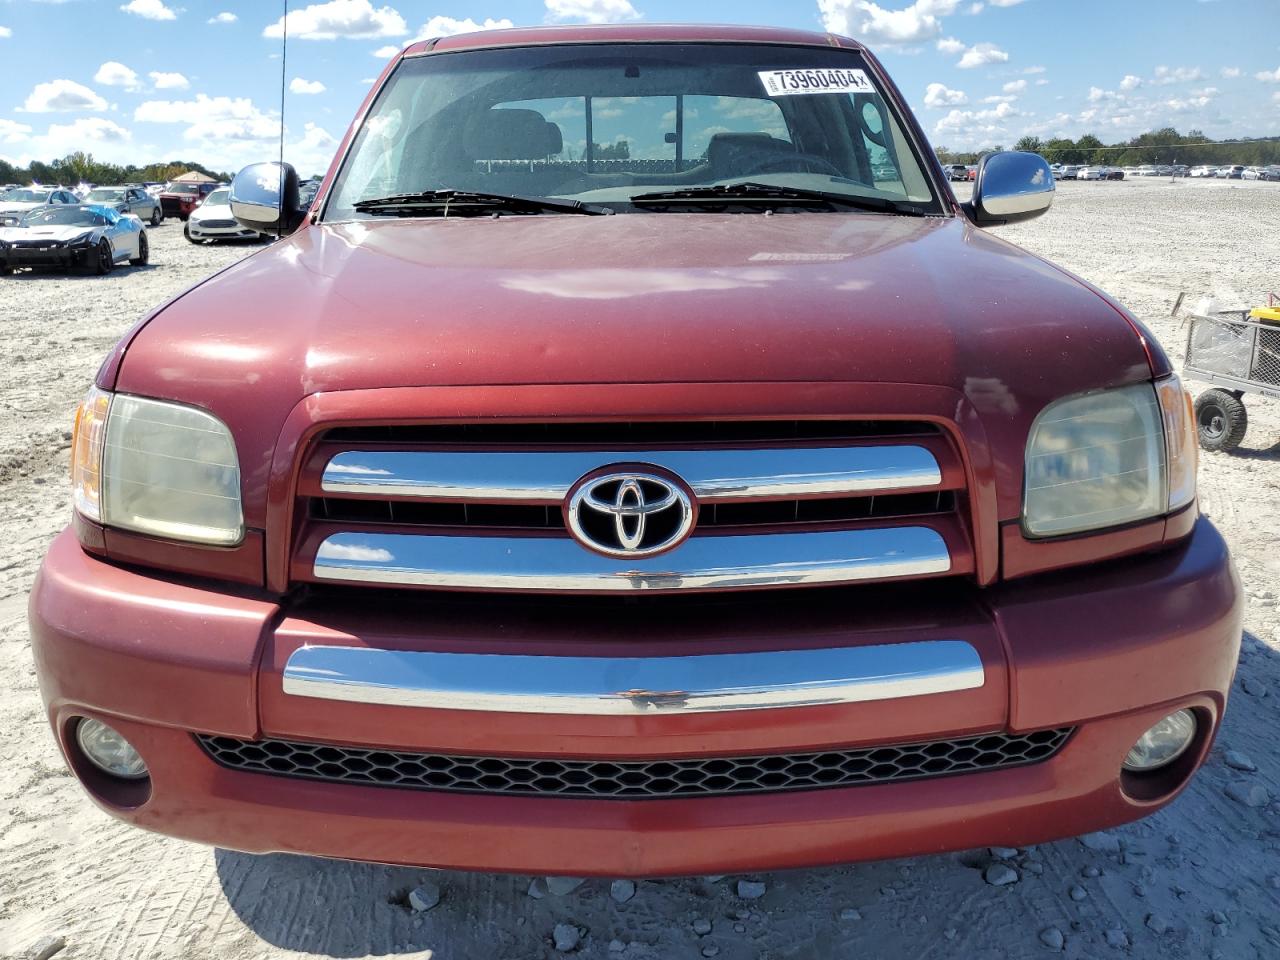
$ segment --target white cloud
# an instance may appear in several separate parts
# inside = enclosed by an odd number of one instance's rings
[[[1038,78],[1034,81],[1036,86],[1044,86],[1049,84],[1050,82],[1049,80],[1042,78]]]
[[[1047,73],[1047,68],[1041,65],[1026,66],[1021,72],[1026,75],[1032,75]]]
[[[409,31],[404,19],[393,7],[385,6],[376,8],[367,0],[330,0],[315,4],[288,13],[288,34],[290,38],[317,40],[330,40],[340,38],[375,38],[404,36]],[[281,18],[264,29],[263,36],[269,38],[281,38],[285,22]]]
[[[385,45],[371,52],[373,56],[384,60],[394,56],[399,53],[402,47],[394,45]]]
[[[1121,81],[1119,85],[1122,91],[1131,91],[1141,86],[1143,81],[1140,77],[1130,74],[1126,74]]]
[[[966,110],[953,110],[938,122],[936,128],[939,133],[947,132],[983,135],[998,135],[1006,133],[1006,129],[1002,121],[1019,116],[1019,112],[1010,103],[1002,102],[991,109],[974,111]]]
[[[236,14],[224,11],[219,13],[206,22],[210,24],[227,24],[236,22],[238,18]]]
[[[326,88],[322,82],[318,81],[311,81],[298,77],[294,77],[289,84],[289,89],[291,93],[302,95],[317,95],[325,92]]]
[[[130,2],[122,5],[119,9],[127,13],[151,20],[164,21],[176,19],[176,13],[160,0],[130,0]]]
[[[0,117],[0,142],[12,143],[27,139],[32,130],[31,126],[6,119]]]
[[[101,64],[94,76],[94,82],[106,86],[118,86],[130,90],[135,90],[140,86],[137,73],[125,65],[116,61],[108,61]]]
[[[182,73],[174,72],[150,71],[149,75],[156,89],[187,89],[190,85],[188,80]]]
[[[928,85],[924,98],[925,106],[932,108],[939,108],[967,104],[968,98],[964,92],[948,88],[944,84],[935,82]]]
[[[1162,85],[1182,82],[1197,81],[1204,77],[1199,67],[1169,67],[1161,64],[1155,68],[1155,82]]]
[[[1009,54],[992,43],[983,42],[968,48],[957,64],[957,68],[966,69],[973,68],[997,62],[1003,63],[1009,61]]]
[[[985,104],[1008,103],[1014,102],[1018,99],[1016,95],[991,95],[982,98],[981,102]]]
[[[572,21],[599,24],[641,19],[641,15],[629,0],[545,0],[548,21]]]
[[[1272,83],[1280,83],[1280,66],[1274,72],[1268,71],[1262,71],[1255,74],[1255,77],[1258,81]]]
[[[183,138],[192,141],[258,141],[275,139],[279,133],[279,119],[277,115],[265,112],[256,107],[249,98],[211,97],[198,93],[194,100],[182,101],[145,101],[135,110],[134,120],[138,122],[188,124]]]
[[[1025,78],[1005,83],[1002,88],[1003,92],[1007,94],[1015,94],[1024,91],[1027,87],[1027,82]]]
[[[966,12],[971,15],[976,15],[981,13],[985,6],[983,2],[973,2]]]
[[[1023,0],[986,0],[991,5],[997,7],[1013,7],[1025,1]]]
[[[1241,67],[1222,67],[1220,71],[1221,76],[1226,79],[1232,79],[1240,77],[1242,73]]]
[[[37,84],[26,100],[23,109],[27,112],[37,113],[44,112],[92,111],[99,112],[108,109],[107,101],[89,88],[68,79],[57,79],[49,82]]]
[[[12,36],[12,32],[11,28],[4,26],[0,26],[0,38],[8,38]]]
[[[63,125],[55,124],[51,125],[46,136],[50,140],[64,140],[72,144],[87,140],[99,143],[118,143],[132,140],[132,133],[108,118],[78,118],[71,123]]]
[[[937,40],[936,47],[942,53],[950,55],[959,54],[965,50],[965,44],[957,39],[952,37],[948,37]]]
[[[916,0],[901,10],[888,10],[869,0],[818,0],[818,6],[826,29],[872,42],[889,45],[921,42],[936,38],[941,32],[941,17],[954,13],[961,0]]]
[[[504,18],[500,19],[486,18],[481,24],[470,18],[460,20],[445,16],[434,16],[418,32],[419,38],[441,37],[490,30],[511,28],[515,25],[510,19]]]

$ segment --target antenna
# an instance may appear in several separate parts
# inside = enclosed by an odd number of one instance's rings
[[[280,106],[279,162],[283,167],[283,159],[285,136],[285,109],[286,87],[287,51],[287,28],[288,0],[282,0],[283,13],[282,18],[282,41],[281,60],[282,64],[281,75]],[[280,187],[283,192],[283,179]]]

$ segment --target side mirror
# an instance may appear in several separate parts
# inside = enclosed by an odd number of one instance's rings
[[[230,205],[233,217],[243,227],[262,233],[283,236],[295,231],[305,217],[306,211],[300,204],[298,175],[292,165],[275,162],[262,162],[245,167],[233,179],[230,190]]]
[[[1055,180],[1046,160],[1037,154],[1025,152],[1002,152],[984,155],[978,162],[971,201],[962,204],[962,209],[976,226],[994,226],[1034,218],[1046,212],[1051,205],[1055,189]]]

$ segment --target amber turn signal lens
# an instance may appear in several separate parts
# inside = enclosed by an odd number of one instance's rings
[[[1175,375],[1156,384],[1164,425],[1167,466],[1168,510],[1173,511],[1192,503],[1196,495],[1198,460],[1198,441],[1191,395]]]
[[[112,395],[93,387],[81,403],[76,412],[71,455],[71,471],[75,509],[84,517],[96,521],[101,520],[101,466],[106,424]]]

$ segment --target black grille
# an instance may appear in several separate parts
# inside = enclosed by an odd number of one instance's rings
[[[1014,767],[1043,761],[1057,752],[1071,735],[1071,727],[1020,734],[1001,733],[961,739],[791,755],[624,761],[453,756],[276,740],[245,741],[221,736],[197,736],[197,740],[217,763],[233,769],[306,779],[451,792],[575,798],[654,799],[806,790],[917,779]]]
[[[219,229],[232,228],[237,226],[237,221],[229,219],[218,219],[214,220],[203,220],[198,222],[197,228]]]
[[[951,491],[818,499],[797,499],[703,505],[698,518],[698,530],[713,528],[755,527],[782,524],[818,525],[861,520],[907,518],[955,511],[955,494]],[[351,499],[332,497],[311,499],[310,515],[313,519],[344,523],[386,523],[425,527],[452,527],[566,530],[560,508],[534,505],[457,503]]]

